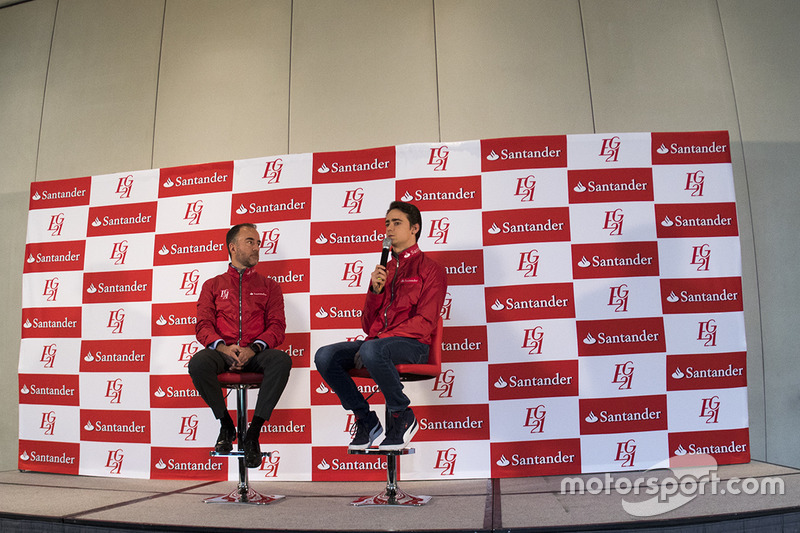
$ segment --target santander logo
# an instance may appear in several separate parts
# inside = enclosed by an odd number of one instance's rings
[[[565,134],[556,136],[545,136],[491,139],[481,141],[481,155],[482,171],[514,170],[519,169],[565,167],[567,157],[567,139]]]

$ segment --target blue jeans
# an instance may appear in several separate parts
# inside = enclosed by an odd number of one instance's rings
[[[410,400],[402,391],[403,387],[395,364],[417,364],[427,362],[429,346],[414,339],[402,337],[385,338],[336,343],[319,348],[315,355],[315,365],[325,381],[336,393],[345,409],[353,411],[357,418],[364,418],[370,410],[369,405],[347,371],[355,367],[355,354],[359,353],[362,362],[385,397],[387,411],[401,411],[409,406]]]

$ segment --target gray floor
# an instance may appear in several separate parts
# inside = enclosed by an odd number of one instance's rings
[[[84,526],[116,524],[133,529],[176,530],[176,526],[219,529],[340,531],[347,530],[463,530],[473,531],[554,528],[572,531],[607,527],[650,528],[665,531],[685,530],[700,531],[800,531],[800,470],[753,461],[745,465],[718,466],[716,474],[721,481],[713,495],[710,484],[687,495],[687,503],[668,511],[675,498],[659,504],[653,495],[645,493],[621,495],[612,486],[625,488],[629,482],[656,475],[659,491],[671,492],[675,478],[671,470],[612,475],[611,485],[603,474],[577,476],[593,494],[568,494],[562,491],[562,475],[498,480],[401,481],[399,487],[409,493],[431,495],[431,501],[422,507],[354,507],[349,504],[355,497],[381,492],[383,483],[272,482],[251,484],[259,492],[284,494],[288,497],[268,506],[203,504],[203,498],[231,491],[236,482],[162,481],[69,476],[12,471],[0,472],[0,531],[34,531],[32,516],[49,523],[48,531],[75,529],[75,523]],[[650,501],[644,517],[634,517],[623,508],[623,501]],[[724,489],[729,486],[759,493],[734,495]],[[770,485],[782,493],[768,495]],[[714,530],[714,521],[727,523]]]

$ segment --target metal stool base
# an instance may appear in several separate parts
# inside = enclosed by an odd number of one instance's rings
[[[391,492],[386,490],[374,496],[367,496],[361,497],[351,502],[351,505],[356,506],[395,505],[398,506],[420,506],[426,504],[431,498],[431,496],[419,495],[417,496],[409,494],[398,488]]]
[[[243,493],[238,488],[227,495],[222,495],[208,498],[203,501],[206,503],[239,504],[264,505],[269,504],[284,498],[284,495],[265,495],[258,492],[253,489],[248,487],[247,491]]]
[[[396,460],[398,455],[414,454],[415,448],[406,448],[399,450],[380,450],[376,448],[371,448],[363,450],[348,450],[348,454],[383,455],[387,455],[387,484],[385,490],[378,494],[373,496],[363,496],[351,502],[352,506],[420,506],[426,504],[431,498],[431,496],[421,495],[413,495],[405,492],[397,486],[397,465]]]

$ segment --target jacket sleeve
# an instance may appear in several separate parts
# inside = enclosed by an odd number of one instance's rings
[[[223,338],[216,327],[216,308],[213,293],[215,283],[213,278],[204,282],[197,304],[197,320],[195,328],[197,340],[205,347],[214,342]]]
[[[378,316],[384,300],[384,294],[383,292],[379,294],[372,291],[370,286],[367,290],[367,292],[361,318],[362,328],[365,333],[369,335],[373,325],[379,318]]]
[[[390,329],[377,335],[381,338],[396,336],[415,338],[430,344],[430,337],[436,325],[446,295],[447,283],[444,268],[434,261],[428,261],[424,271],[424,284],[418,301],[415,315]]]
[[[273,349],[280,345],[284,342],[286,325],[283,293],[278,283],[271,279],[267,278],[269,298],[264,319],[264,330],[253,338],[256,340],[260,340],[266,343],[267,347]]]

